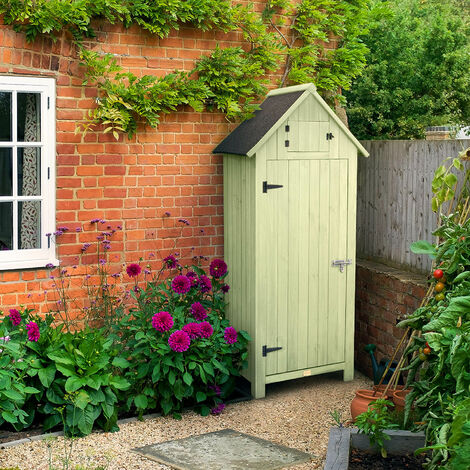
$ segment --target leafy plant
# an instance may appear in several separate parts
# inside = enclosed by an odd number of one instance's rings
[[[390,414],[388,406],[389,407],[394,405],[390,401],[383,399],[379,399],[369,404],[367,411],[357,416],[355,420],[355,424],[358,428],[359,432],[368,435],[371,445],[379,447],[382,457],[387,458],[387,453],[385,447],[385,441],[392,439],[384,431],[388,429],[396,428],[397,426],[394,422]]]
[[[426,126],[445,125],[468,125],[470,118],[470,99],[468,93],[470,82],[470,67],[468,56],[470,48],[469,13],[469,3],[453,0],[398,0],[391,2],[375,0],[374,5],[378,7],[388,6],[388,12],[382,9],[382,13],[372,18],[368,35],[361,37],[370,51],[366,57],[368,65],[361,76],[355,79],[350,90],[345,93],[348,104],[347,113],[352,132],[360,139],[407,139],[424,138]]]

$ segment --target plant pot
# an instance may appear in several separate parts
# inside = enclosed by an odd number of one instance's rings
[[[396,391],[404,389],[404,385],[397,385],[397,386],[392,388],[392,387],[389,388],[385,397],[383,397],[389,400],[393,401],[393,393]],[[387,385],[383,384],[381,385],[374,385],[373,388],[374,391],[377,391],[378,394],[383,394]]]
[[[401,389],[403,390],[398,390],[393,393],[393,397],[392,398],[393,402],[395,405],[395,409],[400,412],[404,410],[405,405],[405,401],[407,394],[412,390],[408,389],[405,390]]]
[[[356,391],[356,395],[351,404],[351,415],[354,420],[360,414],[367,411],[369,404],[377,400],[377,399],[384,398],[381,392],[374,392],[374,390],[364,389],[360,389]]]

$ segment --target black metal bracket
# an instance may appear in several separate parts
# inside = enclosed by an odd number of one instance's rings
[[[263,193],[267,193],[267,191],[271,189],[276,189],[284,187],[282,186],[284,185],[268,184],[267,181],[263,181]]]
[[[262,348],[262,356],[265,357],[266,357],[268,353],[283,349],[281,348],[283,347],[274,347],[268,348],[265,344]]]
[[[334,136],[331,132],[329,133],[327,133],[326,136],[326,140],[331,140],[335,137]]]

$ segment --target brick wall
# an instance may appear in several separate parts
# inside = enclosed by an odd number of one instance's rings
[[[390,358],[404,331],[396,326],[397,321],[418,308],[427,290],[426,280],[425,276],[404,271],[370,261],[358,260],[356,271],[356,301],[355,334],[355,367],[372,378],[372,367],[370,357],[363,349],[366,344],[374,343],[377,347],[375,354],[378,361],[383,357]]]
[[[57,85],[57,225],[70,227],[71,231],[61,237],[58,252],[62,266],[71,266],[78,299],[80,280],[85,273],[84,265],[97,259],[88,255],[82,262],[79,256],[82,244],[96,240],[95,225],[88,223],[93,218],[105,219],[111,227],[122,226],[122,230],[116,233],[108,255],[114,269],[121,269],[123,263],[149,259],[153,268],[158,267],[156,259],[176,249],[187,262],[194,253],[208,257],[223,256],[223,221],[222,156],[211,154],[212,150],[234,127],[219,113],[197,113],[189,108],[180,108],[177,112],[163,116],[158,129],[140,126],[133,140],[121,135],[118,141],[98,128],[84,135],[75,133],[76,125],[95,104],[96,88],[82,86],[83,71],[67,37],[63,35],[55,42],[41,36],[33,43],[27,43],[23,34],[15,33],[11,26],[3,25],[0,19],[0,74],[23,74],[55,77]],[[129,28],[96,22],[97,41],[85,45],[96,50],[114,53],[120,64],[138,76],[149,74],[161,76],[176,69],[189,70],[193,68],[195,59],[212,51],[217,44],[222,47],[241,45],[241,33],[207,32],[183,26],[163,40],[136,26]],[[46,300],[53,300],[51,273],[43,269],[0,272],[0,311],[20,304],[37,307],[43,311],[47,310]],[[254,2],[258,11],[264,7],[265,1]],[[181,224],[178,219],[187,219],[189,225]],[[279,74],[271,76],[273,85]],[[83,227],[83,232],[74,232],[77,227]]]

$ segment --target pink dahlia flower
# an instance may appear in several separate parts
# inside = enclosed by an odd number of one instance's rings
[[[200,323],[199,322],[200,336],[203,338],[209,338],[211,337],[213,333],[213,329],[211,325],[208,321],[204,321]]]
[[[38,327],[37,323],[32,321],[27,324],[26,327],[27,332],[28,340],[33,342],[37,342],[40,337],[39,327]]]
[[[226,328],[224,334],[224,338],[227,344],[233,344],[237,342],[237,332],[232,326]]]
[[[190,339],[194,339],[199,337],[200,335],[200,327],[198,323],[192,322],[187,324],[182,327],[182,331],[186,332],[189,335]]]
[[[191,342],[189,335],[184,331],[180,330],[177,330],[169,336],[168,343],[171,349],[176,352],[182,352],[186,351],[189,347]]]
[[[172,288],[175,293],[179,294],[183,294],[188,293],[191,287],[191,283],[189,279],[185,276],[183,275],[178,275],[173,279],[172,284]]]
[[[208,316],[206,311],[205,309],[200,302],[196,302],[191,305],[191,313],[194,318],[199,321],[204,320]]]
[[[166,311],[161,311],[152,316],[152,325],[156,330],[160,332],[164,332],[168,331],[173,327],[174,323],[173,317]]]
[[[223,260],[219,259],[214,259],[210,264],[209,271],[210,269],[210,274],[215,278],[220,278],[224,276],[227,272],[227,266],[225,262]]]
[[[9,312],[9,317],[13,325],[16,326],[20,324],[21,322],[21,316],[18,310],[16,309],[10,309]]]
[[[168,268],[172,269],[177,267],[179,263],[175,256],[171,255],[169,255],[163,260],[167,268]]]
[[[136,277],[140,274],[142,270],[140,266],[141,265],[135,264],[137,263],[133,263],[127,266],[126,271],[129,277]]]

